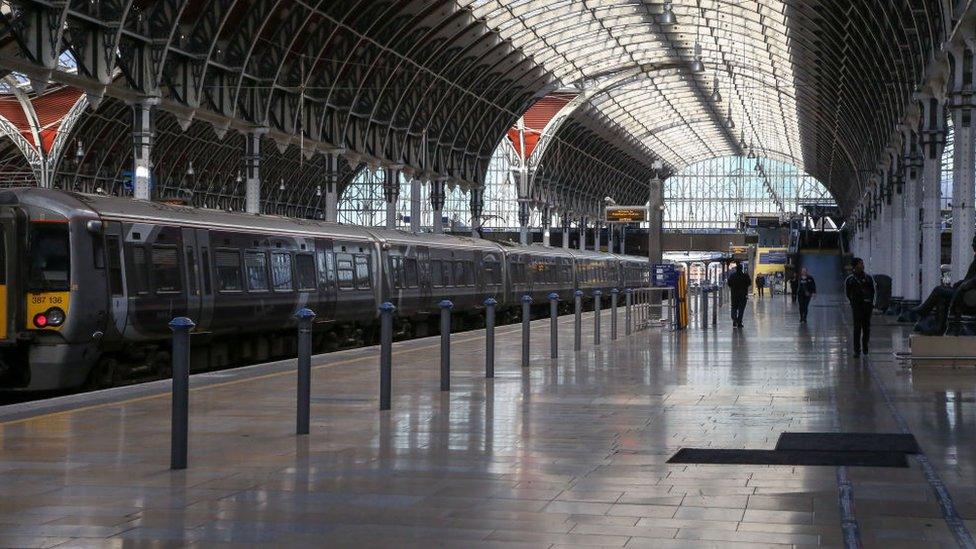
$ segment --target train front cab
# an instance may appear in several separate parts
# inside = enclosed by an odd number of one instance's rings
[[[10,202],[9,195],[0,206],[0,258],[3,266],[0,270],[0,390],[17,390],[40,391],[78,386],[84,382],[97,353],[94,339],[102,332],[89,331],[88,338],[77,338],[77,333],[105,308],[93,303],[78,303],[75,309],[87,311],[83,314],[72,314],[73,301],[78,299],[72,268],[78,260],[71,255],[80,253],[77,247],[71,247],[72,240],[77,239],[87,251],[87,257],[91,259],[96,251],[89,231],[98,229],[98,222],[89,228],[85,219],[75,218],[75,228],[62,213],[34,205],[20,205]],[[98,290],[94,282],[89,289],[97,296]]]

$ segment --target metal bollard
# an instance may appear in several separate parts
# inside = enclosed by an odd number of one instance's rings
[[[187,469],[188,439],[189,374],[190,347],[189,334],[195,325],[193,321],[185,317],[176,317],[168,324],[173,333],[172,346],[172,392],[171,425],[171,469]]]
[[[485,371],[486,378],[494,378],[494,359],[495,347],[494,338],[495,316],[495,308],[497,301],[495,298],[489,297],[484,302],[486,313],[486,336],[485,334],[486,345],[485,358],[486,356]]]
[[[617,338],[617,306],[619,290],[616,288],[611,289],[611,340],[615,341]]]
[[[559,295],[555,292],[551,292],[548,297],[550,301],[550,355],[552,359],[558,358],[558,305]]]
[[[705,330],[708,326],[709,315],[708,308],[708,292],[707,288],[702,287],[700,290],[700,299],[701,309],[699,319],[701,328]]]
[[[720,306],[720,300],[721,292],[719,288],[713,286],[712,291],[713,296],[712,311],[712,326],[717,326],[718,315],[718,311]]]
[[[601,344],[601,301],[602,291],[596,290],[594,293],[594,344],[598,346]]]
[[[392,353],[393,331],[393,313],[395,309],[394,305],[389,302],[384,302],[379,306],[381,326],[380,339],[381,344],[380,355],[380,410],[391,410],[392,377]]]
[[[440,317],[440,337],[441,341],[440,350],[440,391],[450,391],[450,346],[451,324],[451,310],[454,304],[449,300],[445,300],[440,301],[439,306],[441,310]]]
[[[583,291],[579,290],[576,290],[575,294],[575,316],[574,339],[574,351],[581,351],[581,325],[582,303],[582,299]]]
[[[632,329],[632,308],[633,290],[629,288],[625,290],[625,335],[631,335]]]
[[[312,346],[312,324],[316,314],[308,308],[301,308],[295,315],[298,320],[297,393],[296,435],[309,434],[310,425],[311,362]]]
[[[531,309],[532,298],[528,295],[524,295],[521,299],[522,305],[522,368],[529,368],[529,357]]]

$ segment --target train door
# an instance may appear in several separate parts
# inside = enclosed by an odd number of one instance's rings
[[[16,224],[17,212],[15,208],[4,207],[0,209],[0,340],[6,340],[13,339],[16,331],[17,300],[18,292],[9,290],[10,287],[16,288],[16,270],[20,262],[18,261]]]
[[[431,268],[429,247],[424,246],[417,246],[417,253],[419,297],[420,308],[423,309],[425,304],[430,302],[432,291]]]
[[[106,259],[105,263],[107,271],[109,301],[108,306],[111,317],[111,322],[117,334],[121,335],[124,331],[128,320],[128,307],[129,303],[124,285],[124,281],[122,244],[124,240],[121,222],[107,222],[104,229]]]
[[[198,277],[199,298],[198,315],[200,319],[198,323],[197,331],[209,331],[212,323],[214,311],[214,289],[211,258],[212,250],[210,243],[210,232],[206,229],[196,229],[194,234],[196,244],[195,248]]]
[[[333,321],[335,317],[335,310],[337,298],[336,271],[334,252],[333,248],[334,244],[331,239],[315,239],[316,261],[316,268],[318,280],[319,296],[319,308],[316,312],[321,321]]]
[[[182,228],[182,249],[186,294],[186,315],[197,324],[197,331],[203,331],[201,312],[202,304],[202,292],[200,276],[200,265],[196,229],[190,228]]]

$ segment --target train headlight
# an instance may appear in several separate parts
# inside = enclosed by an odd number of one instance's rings
[[[52,307],[45,313],[46,321],[48,326],[59,326],[63,324],[66,316],[64,310],[58,307]]]

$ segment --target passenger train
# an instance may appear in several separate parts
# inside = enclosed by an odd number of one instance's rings
[[[395,304],[397,336],[422,336],[435,330],[439,301],[452,299],[456,328],[478,325],[486,297],[497,298],[500,318],[516,319],[520,296],[529,294],[542,309],[553,291],[570,303],[577,288],[586,292],[647,285],[651,272],[646,258],[536,246],[516,246],[479,239],[352,226],[302,219],[233,213],[115,197],[88,195],[35,188],[0,190],[0,391],[34,391],[115,385],[136,378],[170,376],[170,319],[186,315],[197,324],[192,334],[191,369],[199,371],[294,355],[294,313],[303,306],[316,312],[313,346],[320,352],[376,340],[378,305],[387,300]]]

